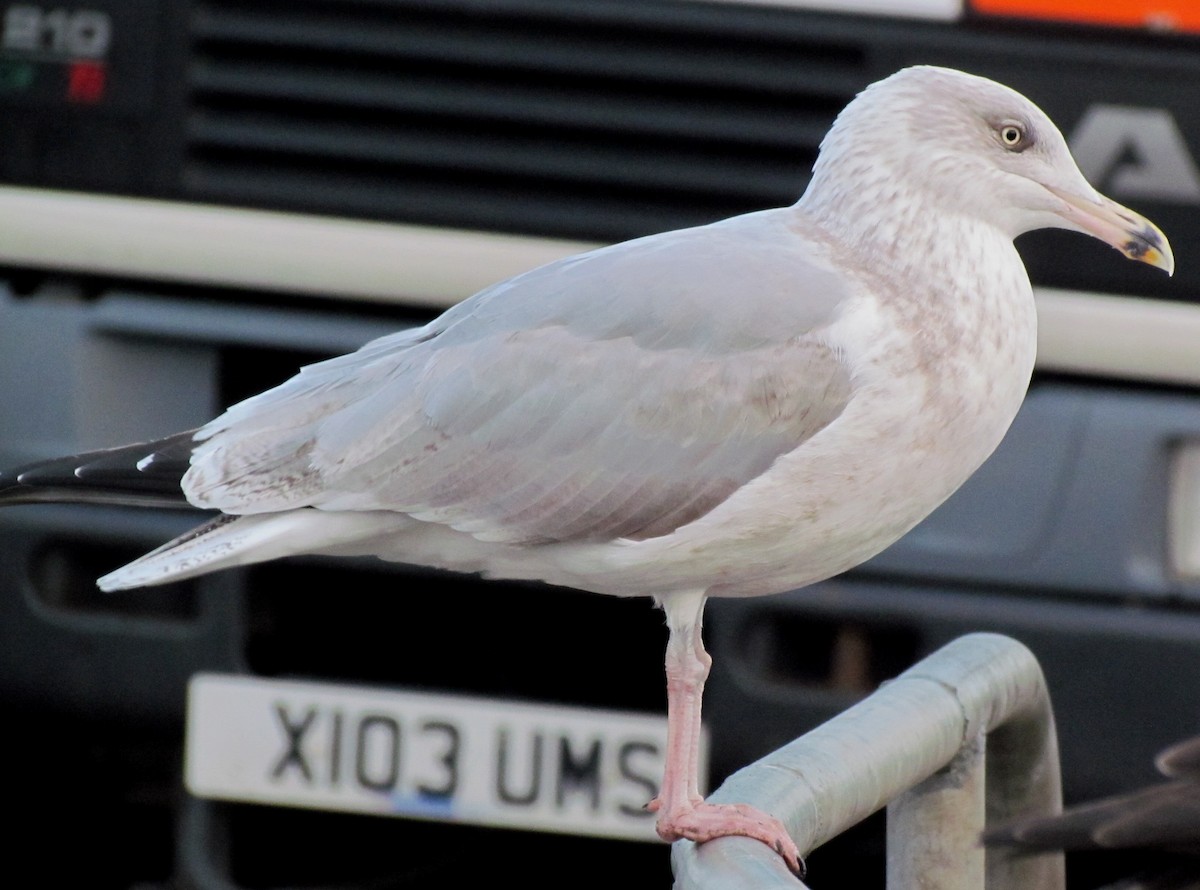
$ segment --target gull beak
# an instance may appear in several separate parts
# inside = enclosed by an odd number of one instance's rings
[[[1067,205],[1057,213],[1071,228],[1091,235],[1107,243],[1129,258],[1163,269],[1169,275],[1173,274],[1174,260],[1169,243],[1160,229],[1141,215],[1101,195],[1085,196],[1047,185],[1048,190]]]

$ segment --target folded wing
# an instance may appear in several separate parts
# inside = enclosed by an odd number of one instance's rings
[[[702,515],[838,417],[852,394],[852,373],[824,333],[854,289],[820,260],[819,246],[797,229],[794,213],[773,210],[708,226],[646,238],[554,263],[480,293],[424,328],[377,340],[356,353],[307,368],[290,382],[235,407],[201,430],[184,489],[193,504],[250,515],[309,506],[330,511],[390,510],[451,526],[483,539],[517,543],[661,535]]]

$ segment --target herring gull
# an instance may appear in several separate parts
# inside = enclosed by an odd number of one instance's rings
[[[700,637],[705,598],[770,594],[811,584],[851,568],[894,542],[955,491],[998,445],[1023,400],[1035,359],[1035,312],[1031,286],[1012,239],[1030,230],[1055,226],[1094,235],[1134,259],[1172,271],[1169,243],[1153,223],[1100,195],[1084,180],[1056,126],[1030,101],[998,83],[952,70],[924,66],[905,69],[865,89],[841,112],[822,144],[808,189],[797,204],[628,241],[551,263],[482,290],[426,325],[371,341],[356,352],[307,367],[282,385],[235,405],[200,429],[162,441],[38,464],[0,476],[8,502],[73,499],[146,504],[180,498],[223,515],[99,580],[105,591],[151,585],[294,554],[361,554],[501,578],[536,580],[614,595],[654,596],[667,620],[668,751],[660,792],[649,805],[664,840],[743,835],[768,843],[797,871],[800,853],[779,819],[746,806],[708,805],[698,790],[702,690],[711,664]]]

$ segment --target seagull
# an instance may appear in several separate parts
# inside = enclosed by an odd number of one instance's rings
[[[618,596],[649,595],[663,608],[667,627],[667,760],[659,794],[647,805],[664,840],[749,836],[774,847],[794,872],[802,868],[799,850],[779,818],[745,805],[708,804],[698,789],[701,698],[711,662],[701,639],[702,610],[708,597],[758,596],[798,588],[846,571],[889,546],[954,492],[996,448],[1022,402],[1034,364],[1036,320],[1031,286],[1012,239],[1035,228],[1065,228],[1098,237],[1126,256],[1172,272],[1168,240],[1151,222],[1099,194],[1082,176],[1056,126],[1033,103],[1002,84],[953,70],[923,66],[905,69],[862,90],[841,112],[822,143],[809,186],[796,204],[633,240],[559,260],[486,288],[422,327],[373,340],[354,353],[311,365],[283,384],[235,405],[197,430],[155,442],[45,462],[0,475],[0,498],[15,502],[72,500],[148,504],[180,500],[220,515],[98,581],[104,591],[153,585],[295,554],[358,554],[499,578],[533,580]]]
[[[1079,805],[1056,815],[1022,819],[987,831],[984,836],[985,843],[995,846],[1008,846],[1030,851],[1148,848],[1200,854],[1200,737],[1194,737],[1177,743],[1161,752],[1154,763],[1167,780],[1126,793]]]

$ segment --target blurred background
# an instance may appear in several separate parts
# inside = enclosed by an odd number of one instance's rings
[[[1200,22],[1190,3],[921,0],[795,0],[70,0],[0,4],[0,455],[3,465],[179,432],[317,360],[433,315],[491,281],[584,247],[794,202],[803,189],[822,134],[857,90],[907,64],[941,64],[996,78],[1029,95],[1058,123],[1094,185],[1162,226],[1179,261],[1173,280],[1071,233],[1032,233],[1018,243],[1040,292],[1041,358],[1027,404],[1001,449],[969,485],[906,539],[858,571],[800,593],[709,605],[706,633],[715,664],[706,700],[712,783],[835,714],[926,653],[966,631],[999,630],[1028,644],[1044,665],[1057,712],[1069,802],[1151,782],[1154,752],[1200,729],[1200,213]],[[184,512],[52,505],[0,511],[0,744],[9,808],[20,824],[10,849],[44,884],[101,888],[390,888],[520,879],[525,886],[562,886],[566,856],[596,879],[662,887],[671,882],[668,848],[647,841],[589,837],[586,815],[554,833],[201,799],[183,791],[186,683],[201,671],[654,714],[663,712],[662,621],[649,602],[479,581],[367,560],[290,560],[147,591],[101,596],[93,579],[196,523]],[[883,886],[882,821],[875,817],[810,857],[810,886]],[[1095,887],[1159,858],[1127,853],[1070,859],[1072,887]]]

